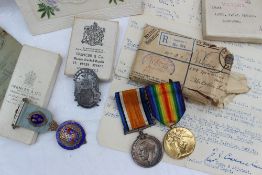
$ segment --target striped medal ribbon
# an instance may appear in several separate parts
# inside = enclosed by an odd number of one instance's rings
[[[127,90],[120,92],[116,92],[115,95],[116,102],[119,112],[123,126],[124,134],[133,133],[131,132],[139,131],[139,135],[132,145],[131,152],[132,157],[135,163],[136,163],[140,166],[145,167],[150,167],[154,166],[160,162],[162,158],[163,154],[161,142],[156,138],[147,134],[143,134],[142,130],[155,124],[154,120],[152,119],[148,104],[146,97],[145,90],[144,88],[135,89]]]
[[[181,159],[190,155],[194,150],[196,142],[194,136],[191,131],[185,128],[181,127],[174,127],[180,120],[184,114],[186,109],[182,92],[181,86],[179,82],[174,82],[170,81],[169,83],[165,83],[147,86],[145,88],[147,98],[148,98],[150,110],[153,116],[162,124],[171,128],[165,135],[163,141],[163,146],[166,153],[171,157],[175,159]]]
[[[122,123],[124,127],[124,134],[129,134],[127,133],[133,132],[144,129],[155,124],[151,116],[145,96],[145,90],[144,88],[140,88],[138,89],[133,89],[115,93],[115,96],[117,104],[118,109],[121,117]]]
[[[170,127],[171,126],[179,122],[186,110],[184,101],[182,93],[181,86],[179,82],[174,82],[170,81],[169,83],[165,83],[152,85],[148,86],[145,87],[146,95],[148,99],[152,115],[162,124]]]

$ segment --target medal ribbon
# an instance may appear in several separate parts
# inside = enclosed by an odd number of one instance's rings
[[[164,83],[160,84],[152,85],[145,87],[146,94],[148,98],[152,115],[153,116],[161,123],[167,126],[170,126],[179,122],[185,112],[185,105],[182,93],[181,87],[179,82],[171,82],[167,83]]]
[[[145,90],[144,88],[141,88],[137,89],[133,89],[115,93],[115,97],[117,105],[121,118],[122,123],[124,128],[124,134],[128,134],[128,133],[136,131],[140,129],[143,129],[150,126],[155,124],[151,116],[148,104],[148,102],[146,99]]]

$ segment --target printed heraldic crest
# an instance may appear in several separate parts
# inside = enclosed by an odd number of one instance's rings
[[[84,43],[90,45],[90,46],[94,46],[98,45],[103,46],[103,42],[105,30],[105,28],[100,27],[95,21],[94,24],[90,26],[85,26],[84,29],[83,38],[81,42],[82,42],[83,45]]]

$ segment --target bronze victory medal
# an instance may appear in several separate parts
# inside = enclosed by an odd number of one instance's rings
[[[143,134],[141,131],[140,134],[133,144],[131,152],[133,160],[139,165],[146,168],[152,167],[159,163],[161,160],[163,156],[162,146],[159,140],[156,138],[147,134]]]
[[[186,157],[190,155],[194,150],[196,142],[195,139],[194,135],[189,130],[185,128],[180,127],[178,128],[173,128],[166,133],[168,134],[165,135],[163,143],[165,152],[171,157],[177,159],[181,159]]]

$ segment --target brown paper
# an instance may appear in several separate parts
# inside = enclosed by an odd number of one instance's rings
[[[170,79],[174,81],[180,81],[183,88],[183,95],[190,100],[196,101],[205,104],[210,104],[221,107],[228,103],[232,97],[238,94],[247,92],[249,90],[246,79],[244,76],[235,73],[231,75],[231,70],[234,60],[234,56],[225,48],[216,46],[200,40],[194,39],[175,33],[151,26],[147,25],[144,30],[144,32],[130,75],[130,79],[144,83],[153,83],[168,82]]]

